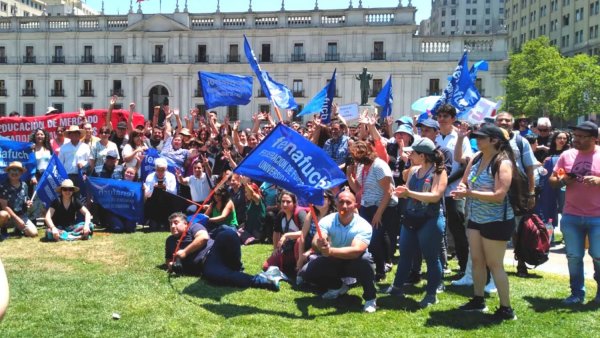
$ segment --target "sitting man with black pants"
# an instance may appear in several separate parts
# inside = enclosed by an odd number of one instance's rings
[[[356,213],[356,197],[351,191],[345,190],[339,194],[336,201],[338,212],[327,215],[319,222],[321,228],[322,238],[315,236],[313,240],[313,249],[321,254],[307,264],[299,274],[305,281],[329,289],[321,297],[325,299],[334,299],[346,293],[349,287],[341,282],[342,277],[354,277],[363,288],[363,296],[365,300],[364,311],[369,313],[376,312],[376,292],[374,280],[375,273],[373,259],[367,250],[372,237],[372,228],[370,223]]]
[[[165,252],[166,265],[169,271],[191,275],[201,275],[208,281],[215,284],[246,288],[250,287],[268,289],[274,291],[279,291],[279,281],[284,277],[277,268],[253,276],[242,272],[241,249],[239,238],[236,232],[230,229],[220,230],[212,240],[205,227],[200,223],[191,224],[177,252],[175,252],[176,247],[188,224],[186,216],[179,211],[170,215],[169,220],[171,235],[166,239]],[[175,262],[172,261],[175,253]]]

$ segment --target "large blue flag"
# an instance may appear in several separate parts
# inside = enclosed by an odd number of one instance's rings
[[[317,205],[323,205],[323,191],[341,184],[346,181],[346,177],[336,164],[324,151],[290,128],[280,123],[234,170],[234,172],[257,180],[271,183],[286,189],[295,194],[301,199]]]
[[[7,174],[5,173],[5,169],[11,162],[16,161],[21,162],[25,169],[25,173],[21,176],[21,180],[27,181],[34,175],[36,168],[36,162],[31,143],[14,141],[9,139],[0,139],[0,182],[7,180]]]
[[[141,165],[141,181],[145,181],[147,176],[151,173],[155,171],[155,165],[154,161],[161,156],[157,150],[153,148],[150,148],[144,151],[144,158]],[[176,174],[177,166],[171,159],[166,158],[168,166],[167,169],[170,173]]]
[[[207,109],[211,109],[216,107],[223,106],[246,105],[251,101],[252,93],[252,85],[253,81],[252,77],[232,74],[202,72],[198,72],[205,103]]]
[[[248,41],[244,34],[244,52],[250,66],[255,73],[263,91],[268,100],[274,102],[279,107],[283,109],[293,109],[297,108],[297,105],[290,90],[284,85],[273,80],[268,73],[262,70]]]
[[[36,193],[38,197],[45,205],[47,209],[53,201],[59,197],[59,195],[56,191],[56,188],[60,186],[63,180],[67,179],[68,175],[64,167],[55,153],[51,158],[44,173],[41,177],[36,188]]]
[[[326,124],[330,122],[331,118],[331,109],[333,101],[335,95],[336,83],[336,69],[335,69],[329,82],[321,91],[314,96],[311,100],[303,109],[297,116],[301,116],[316,113],[320,113],[321,122]]]
[[[381,112],[380,117],[384,118],[391,115],[393,103],[393,98],[392,79],[391,74],[388,80],[382,89],[377,96],[374,101],[376,103],[382,107],[382,111]]]
[[[436,115],[438,110],[443,104],[448,103],[455,107],[459,112],[475,105],[481,98],[468,69],[468,53],[465,51],[456,68],[447,86],[439,99],[434,106],[431,111],[433,115]]]
[[[142,187],[142,183],[138,182],[133,182],[122,180],[110,179],[106,178],[88,177],[85,184],[88,191],[93,196],[94,202],[113,213],[129,220],[140,222],[144,220],[144,209]]]

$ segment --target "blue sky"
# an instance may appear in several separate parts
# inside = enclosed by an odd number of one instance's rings
[[[159,13],[159,1],[162,2],[162,13],[170,13],[174,12],[176,0],[146,0],[142,2],[142,9],[144,13]],[[188,11],[194,13],[211,13],[216,10],[217,0],[188,0]],[[104,0],[105,14],[124,14],[128,12],[129,8],[129,0]],[[238,12],[248,10],[249,0],[220,0],[220,8],[222,12]],[[252,9],[255,11],[268,11],[279,10],[281,7],[281,0],[252,0]],[[431,0],[413,0],[412,3],[418,10],[416,14],[416,20],[417,24],[422,20],[429,17],[431,9]],[[314,0],[286,0],[285,5],[286,9],[295,10],[314,9]],[[338,9],[347,8],[349,4],[349,0],[319,0],[319,9]],[[398,5],[398,0],[363,0],[363,7],[394,7]],[[102,0],[87,0],[86,3],[90,6],[100,11],[102,4]],[[183,11],[185,0],[179,0],[179,8]],[[359,0],[352,0],[354,7],[357,7]],[[131,0],[134,6],[134,10],[137,10],[136,0]],[[403,5],[408,5],[408,0],[402,0]]]

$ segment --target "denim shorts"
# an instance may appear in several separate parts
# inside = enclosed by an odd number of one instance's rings
[[[469,220],[467,226],[468,229],[479,230],[482,237],[491,240],[505,241],[509,241],[511,238],[515,229],[516,224],[514,218],[508,220],[502,221],[498,221],[486,223],[477,223]]]

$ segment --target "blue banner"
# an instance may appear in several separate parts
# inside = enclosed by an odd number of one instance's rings
[[[68,178],[68,175],[64,167],[55,153],[51,158],[45,171],[41,177],[36,188],[35,192],[39,199],[44,203],[47,209],[53,201],[59,197],[59,193],[57,193],[55,189],[61,185],[62,181]]]
[[[206,109],[210,109],[221,106],[247,105],[251,100],[252,96],[252,89],[253,79],[249,76],[243,76],[232,74],[202,72],[198,72]]]
[[[323,205],[323,191],[346,182],[346,177],[335,162],[320,148],[290,128],[280,123],[271,132],[234,170],[234,172],[257,180],[274,184],[288,190],[307,202],[317,205]]]
[[[268,100],[273,102],[282,109],[297,109],[297,104],[294,99],[292,92],[284,85],[273,80],[267,72],[262,70],[248,41],[244,34],[244,52],[250,66],[256,75],[263,91]]]
[[[374,102],[381,106],[382,110],[380,115],[381,119],[391,115],[393,103],[393,98],[392,79],[391,74],[388,80],[385,85],[379,93],[375,99]]]
[[[444,104],[448,103],[455,107],[460,112],[474,106],[481,98],[479,93],[475,86],[468,68],[468,53],[465,51],[454,72],[447,86],[439,99],[431,110],[433,116],[437,115],[437,110]]]
[[[122,180],[92,177],[88,177],[85,184],[89,192],[93,197],[94,202],[115,214],[130,220],[138,222],[142,222],[144,217],[142,183],[138,182],[133,182]]]
[[[321,91],[314,96],[311,100],[297,116],[301,116],[310,114],[315,113],[320,113],[321,122],[325,124],[330,123],[331,119],[331,109],[336,90],[336,69],[335,69],[329,82]]]
[[[155,166],[154,162],[157,158],[161,157],[158,151],[154,148],[148,148],[144,153],[144,158],[141,165],[141,181],[144,182],[149,174],[155,171]],[[168,165],[168,171],[174,174],[176,174],[177,165],[170,159],[166,158]]]
[[[36,159],[32,147],[32,143],[14,141],[7,139],[0,139],[0,182],[7,180],[7,175],[5,172],[5,168],[12,162],[17,161],[22,163],[25,169],[25,173],[21,176],[21,180],[28,181],[34,175],[36,168]]]

